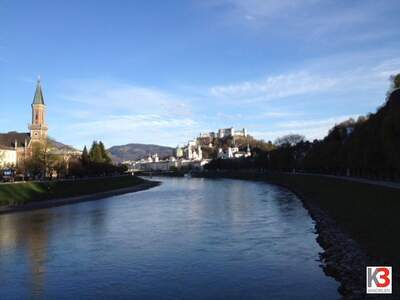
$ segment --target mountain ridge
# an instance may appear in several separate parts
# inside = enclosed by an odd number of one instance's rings
[[[167,157],[173,155],[174,148],[166,146],[158,145],[154,144],[132,143],[122,145],[115,145],[106,150],[111,154],[113,161],[117,162],[121,162],[127,160],[139,160],[146,157],[150,154],[158,154],[160,158]]]

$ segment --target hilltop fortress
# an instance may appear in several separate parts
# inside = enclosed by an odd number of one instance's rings
[[[123,163],[129,166],[130,170],[153,171],[167,171],[179,169],[201,169],[213,159],[217,158],[222,159],[233,159],[251,157],[251,151],[249,145],[240,149],[235,140],[250,138],[245,128],[236,131],[233,127],[220,129],[216,132],[200,133],[198,137],[189,141],[183,146],[177,146],[173,156],[162,158],[156,153],[149,153],[148,157],[137,161],[124,161]]]
[[[241,130],[236,130],[232,127],[228,128],[219,129],[217,132],[200,133],[199,138],[219,138],[236,137],[234,136],[239,137],[237,136],[247,137],[247,130],[248,129],[244,128]]]

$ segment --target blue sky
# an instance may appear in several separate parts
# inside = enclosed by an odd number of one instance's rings
[[[42,0],[30,1],[0,0],[0,132],[13,130],[26,131],[37,75],[41,76],[48,113],[49,134],[60,141],[79,147],[96,139],[103,140],[107,146],[136,142],[175,146],[181,144],[203,132],[225,127],[247,128],[254,137],[270,140],[287,133],[300,133],[311,139],[323,137],[334,124],[348,118],[373,112],[383,103],[389,86],[388,76],[400,71],[399,1],[290,0],[214,0],[158,1]]]

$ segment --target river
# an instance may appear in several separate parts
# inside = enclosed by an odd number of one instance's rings
[[[0,215],[0,299],[232,299],[318,299],[323,296],[325,300],[339,298],[337,282],[324,274],[319,261],[319,254],[322,250],[316,241],[313,221],[296,196],[285,189],[264,183],[224,179],[212,180],[208,179],[162,178],[163,184],[150,190],[107,198],[101,200],[27,212]]]

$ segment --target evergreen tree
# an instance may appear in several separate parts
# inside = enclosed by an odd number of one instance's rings
[[[98,142],[97,141],[93,141],[89,154],[90,160],[92,162],[99,163],[103,162],[102,156],[101,149]]]
[[[103,143],[103,142],[100,141],[98,145],[99,145],[101,155],[102,159],[103,162],[109,164],[111,163],[111,159],[108,154]]]
[[[87,148],[85,145],[82,153],[81,160],[83,165],[87,165],[88,164],[90,160],[89,155],[87,149]]]

